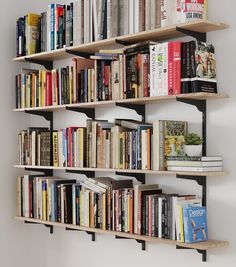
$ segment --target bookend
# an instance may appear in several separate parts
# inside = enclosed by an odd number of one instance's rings
[[[25,61],[36,64],[44,66],[47,70],[52,70],[53,68],[53,61],[49,61],[30,58],[29,57],[25,57]]]
[[[40,165],[39,168],[35,169],[35,168],[26,167],[25,170],[26,171],[28,171],[41,172],[45,174],[45,176],[53,176],[53,170],[49,169],[46,169],[42,168],[44,167],[40,168]]]
[[[116,171],[115,173],[116,175],[125,176],[135,177],[137,180],[143,184],[145,184],[145,173],[129,173],[120,171]]]
[[[134,43],[127,41],[118,39],[117,37],[115,40],[116,45],[117,44],[119,44],[125,46],[131,45]]]
[[[134,238],[135,241],[141,244],[141,249],[142,251],[146,251],[146,241],[145,240],[135,239]],[[131,239],[133,238],[124,237],[117,235],[115,235],[115,239]]]
[[[75,229],[67,227],[64,229],[67,231],[83,231],[87,233],[89,235],[91,235],[91,241],[94,242],[95,242],[95,232],[83,230]]]
[[[186,35],[193,37],[197,39],[197,41],[206,42],[206,33],[194,31],[186,29],[180,27],[176,27],[176,31],[179,32],[180,32]]]
[[[207,251],[206,250],[202,250],[196,249],[196,251],[200,254],[202,254],[202,262],[206,262],[207,260]],[[181,245],[177,245],[176,248],[177,249],[191,249],[193,248],[182,247]]]
[[[43,225],[48,228],[49,228],[50,232],[50,234],[53,234],[53,226],[52,225],[44,224]],[[26,224],[41,224],[36,222],[31,222],[26,220],[23,222]]]
[[[73,107],[68,107],[67,105],[66,110],[77,112],[78,112],[86,114],[87,117],[93,119],[95,119],[95,109],[93,108],[89,108]]]
[[[91,56],[95,54],[92,53],[90,53],[84,52],[76,51],[68,49],[66,49],[66,53],[80,57],[90,59]]]
[[[115,103],[116,105],[117,106],[125,108],[132,109],[136,111],[138,115],[142,116],[142,122],[145,122],[146,110],[146,106],[141,104],[135,104],[123,103],[117,102]]]

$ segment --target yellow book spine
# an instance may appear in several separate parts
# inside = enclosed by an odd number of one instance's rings
[[[44,108],[45,104],[46,88],[45,89],[46,81],[46,71],[44,70],[42,70],[42,82],[41,97],[41,106],[43,106]]]
[[[42,219],[46,221],[47,219],[47,200],[46,202],[47,198],[47,195],[46,188],[43,188],[42,193],[42,209],[43,207],[42,214]]]
[[[180,234],[181,237],[180,242],[184,242],[184,233],[183,224],[183,220],[182,207],[180,206],[178,206],[179,214],[179,220]]]
[[[130,196],[128,193],[127,198],[127,203],[128,201],[127,206],[127,216],[128,214],[127,219],[127,229],[126,229],[129,233],[130,229],[130,226],[129,228],[130,224],[130,214],[131,216],[130,207]]]
[[[58,167],[59,166],[58,153],[58,132],[53,132],[53,161],[54,167]]]

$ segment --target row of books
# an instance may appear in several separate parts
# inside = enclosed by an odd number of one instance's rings
[[[208,92],[213,93],[217,93],[216,73],[216,63],[214,49],[212,45],[201,42],[193,41],[182,43],[178,41],[174,42],[157,43],[149,41],[125,47],[124,49],[110,50],[102,50],[94,55],[90,59],[76,58],[72,58],[72,65],[59,69],[53,69],[52,71],[40,70],[31,70],[23,69],[20,74],[16,76],[16,107],[21,108],[38,107],[67,104],[112,100],[120,100],[124,99],[174,95],[184,93]]]
[[[169,239],[189,243],[204,241],[208,240],[206,216],[206,209],[202,205],[202,201],[193,195],[165,194],[159,186],[154,184],[148,185],[143,185],[137,184],[132,180],[113,179],[108,177],[94,178],[86,178],[83,182],[78,182],[74,179],[65,180],[60,178],[39,176],[35,175],[25,175],[17,178],[17,215],[22,217],[33,218],[48,221],[85,226],[86,227],[136,234]]]
[[[160,120],[153,123],[144,123],[139,121],[123,119],[116,119],[114,123],[111,123],[106,120],[87,120],[87,127],[70,127],[66,129],[51,132],[46,128],[29,128],[18,133],[19,153],[19,164],[24,165],[66,167],[78,167],[127,169],[162,170],[166,170],[166,156],[174,155],[181,156],[185,155],[184,147],[187,130],[187,122],[181,121],[170,121]]]
[[[25,16],[18,19],[16,28],[17,46],[17,56],[22,56],[57,49],[94,41],[137,32],[154,29],[160,27],[165,27],[171,24],[183,23],[193,20],[206,19],[207,5],[207,0],[152,0],[148,1],[142,0],[78,0],[67,5],[63,5],[54,3],[49,5],[47,11],[40,14],[29,13]]]

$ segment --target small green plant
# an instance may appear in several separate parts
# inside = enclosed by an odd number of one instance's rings
[[[203,139],[201,138],[200,137],[200,136],[195,133],[192,133],[188,134],[185,138],[185,144],[188,145],[201,145],[203,143]]]

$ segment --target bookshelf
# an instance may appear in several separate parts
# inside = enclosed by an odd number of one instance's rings
[[[26,62],[39,64],[48,69],[53,69],[53,61],[68,58],[72,55],[87,57],[101,49],[104,49],[108,47],[117,48],[127,44],[150,40],[164,40],[181,37],[187,35],[194,37],[200,40],[206,40],[206,33],[208,32],[226,29],[230,26],[225,24],[206,20],[196,21],[175,25],[118,37],[84,44],[36,54],[28,56],[18,57],[13,59],[14,62],[19,63]],[[227,99],[229,95],[225,94],[196,93],[194,94],[184,94],[172,96],[153,97],[121,100],[115,101],[107,101],[83,103],[41,107],[17,109],[12,110],[15,112],[23,112],[43,117],[50,122],[50,131],[53,132],[53,112],[70,110],[77,112],[82,112],[90,117],[95,118],[95,109],[102,107],[107,107],[111,105],[115,105],[136,110],[145,120],[145,105],[176,101],[195,106],[202,114],[202,135],[204,140],[203,147],[203,155],[206,155],[206,129],[207,125],[206,116],[207,112],[206,101],[213,100]],[[187,179],[195,181],[202,187],[202,203],[206,206],[207,194],[207,176],[212,177],[223,176],[227,174],[226,172],[181,172],[159,171],[116,169],[82,168],[57,167],[47,166],[36,166],[14,165],[15,168],[22,169],[29,171],[42,172],[52,177],[54,169],[71,173],[84,174],[88,176],[93,175],[97,172],[114,172],[119,175],[129,176],[133,176],[143,183],[145,183],[146,175],[162,175],[175,176],[180,179]],[[156,238],[122,232],[111,231],[74,225],[20,217],[15,217],[15,219],[26,223],[44,225],[50,228],[50,232],[53,233],[53,227],[59,227],[68,230],[73,230],[84,231],[91,235],[94,242],[95,240],[95,234],[107,234],[115,236],[118,239],[133,239],[140,242],[144,251],[146,242],[165,244],[174,246],[178,249],[193,249],[202,254],[202,261],[206,261],[207,250],[227,246],[230,242],[224,241],[210,240],[206,242],[202,242],[193,244],[182,243],[172,240]]]

